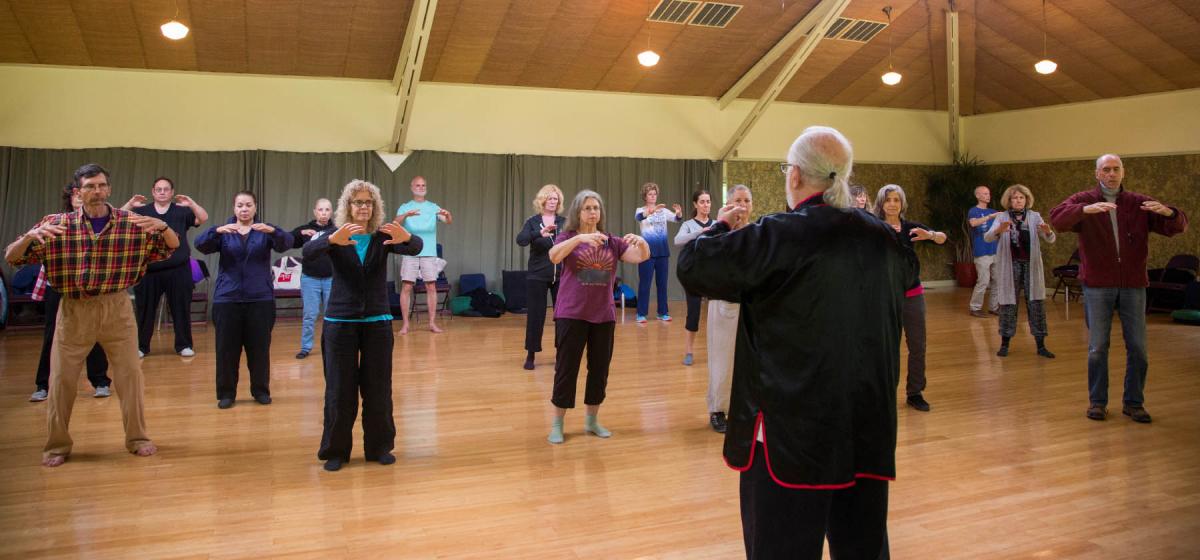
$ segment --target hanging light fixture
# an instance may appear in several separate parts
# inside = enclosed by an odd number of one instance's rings
[[[893,36],[892,25],[892,6],[885,6],[882,11],[887,15],[888,23],[888,38],[889,54],[888,58],[889,64],[889,71],[881,76],[881,80],[885,85],[892,86],[899,84],[902,79],[902,75],[894,70],[892,61],[893,55],[892,34]]]
[[[169,39],[174,40],[180,40],[187,36],[189,32],[189,28],[178,20],[179,14],[178,4],[176,0],[175,5],[175,15],[172,19],[160,26],[162,34]]]
[[[1054,73],[1058,65],[1047,57],[1047,36],[1046,13],[1046,2],[1043,0],[1042,3],[1043,27],[1043,59],[1038,62],[1034,65],[1035,71],[1041,74],[1046,75]]]
[[[638,62],[643,66],[648,67],[653,67],[659,62],[660,56],[650,48],[650,26],[649,19],[647,19],[647,46],[646,50],[637,55]],[[648,6],[652,11],[652,6]]]

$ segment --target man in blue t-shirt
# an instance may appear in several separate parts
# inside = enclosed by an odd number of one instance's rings
[[[971,315],[977,317],[988,317],[982,309],[986,292],[990,292],[989,313],[996,315],[998,306],[996,295],[997,284],[993,274],[995,270],[995,257],[998,245],[994,242],[986,242],[983,238],[997,214],[996,210],[990,208],[991,194],[987,186],[981,185],[976,188],[974,192],[978,204],[968,211],[968,221],[972,229],[972,241],[974,261],[977,272],[977,280],[969,305]]]
[[[424,282],[426,290],[427,309],[430,315],[429,329],[436,334],[443,331],[435,323],[437,304],[436,279],[446,263],[437,256],[437,222],[452,223],[452,216],[449,211],[426,199],[427,189],[426,180],[420,176],[415,176],[410,184],[414,199],[398,207],[395,221],[403,226],[413,235],[421,238],[423,245],[421,252],[415,256],[402,255],[401,274],[402,284],[400,298],[403,325],[399,333],[403,335],[409,332],[409,313],[414,283],[419,280]]]

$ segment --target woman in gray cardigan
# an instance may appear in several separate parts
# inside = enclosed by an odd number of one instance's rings
[[[1003,357],[1008,355],[1010,339],[1015,335],[1017,318],[1017,294],[1024,291],[1030,330],[1036,341],[1038,355],[1048,358],[1056,357],[1045,347],[1044,340],[1048,333],[1044,305],[1045,293],[1045,282],[1039,238],[1049,243],[1056,242],[1056,234],[1037,212],[1031,210],[1035,198],[1025,185],[1015,184],[1007,188],[1001,198],[1001,204],[1007,211],[999,214],[983,238],[990,243],[999,240],[996,255],[1001,344],[997,355]]]

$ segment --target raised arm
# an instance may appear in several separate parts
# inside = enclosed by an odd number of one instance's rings
[[[739,303],[743,292],[758,287],[770,277],[776,268],[789,259],[781,259],[777,252],[782,246],[776,233],[783,225],[777,217],[770,216],[731,232],[727,221],[718,221],[707,231],[691,242],[684,245],[679,254],[677,264],[677,276],[685,288],[692,294]],[[800,243],[800,240],[790,240],[789,243]],[[786,264],[794,266],[794,261]]]

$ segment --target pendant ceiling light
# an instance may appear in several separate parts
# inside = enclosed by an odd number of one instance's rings
[[[1053,73],[1057,67],[1057,63],[1049,59],[1047,55],[1047,33],[1045,0],[1042,0],[1043,29],[1043,59],[1038,62],[1034,65],[1035,71],[1041,74],[1046,75]]]
[[[649,67],[655,66],[660,61],[660,56],[650,48],[650,23],[648,18],[647,20],[647,47],[645,51],[640,52],[637,56],[638,61],[642,66]],[[649,4],[647,8],[654,9]],[[651,11],[649,15],[653,15]]]
[[[178,20],[179,14],[179,10],[177,2],[175,4],[176,12],[174,18],[160,26],[161,31],[164,36],[172,40],[180,40],[187,36],[189,32],[189,28]]]
[[[891,13],[892,15],[892,6],[886,6],[882,11],[887,15],[888,23],[888,38],[889,54],[888,58],[889,66],[889,71],[881,76],[882,82],[889,86],[893,86],[899,84],[902,79],[902,75],[894,70],[892,61],[893,55],[892,34],[893,36]]]

